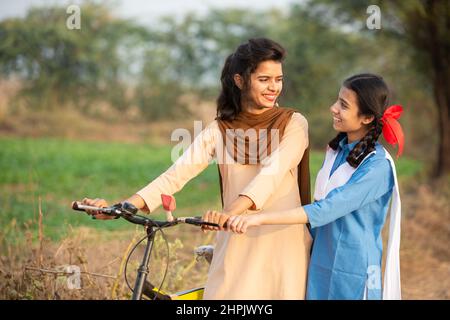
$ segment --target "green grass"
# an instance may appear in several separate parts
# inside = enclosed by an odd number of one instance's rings
[[[54,239],[64,235],[68,224],[73,226],[87,225],[109,230],[130,226],[126,221],[93,221],[83,214],[70,210],[71,200],[80,200],[85,197],[102,197],[112,202],[124,199],[147,184],[170,166],[171,146],[159,147],[143,144],[135,144],[73,141],[57,139],[0,139],[0,216],[0,228],[4,231],[14,218],[22,230],[25,222],[37,221],[38,211],[38,198],[42,199],[42,209],[45,225],[45,234]],[[200,215],[204,212],[190,212],[195,209],[207,206],[215,207],[219,200],[219,188],[217,184],[217,167],[209,166],[198,178],[191,181],[177,196],[177,203],[180,213]]]
[[[171,163],[170,156],[172,146],[157,146],[142,144],[73,141],[58,139],[36,139],[2,138],[0,144],[0,231],[7,240],[10,235],[6,234],[14,219],[19,230],[26,230],[26,224],[36,223],[38,215],[38,201],[40,197],[44,216],[45,235],[55,240],[66,235],[68,225],[74,226],[85,225],[107,230],[114,230],[130,226],[126,221],[93,221],[83,214],[78,214],[70,209],[71,200],[79,200],[85,197],[102,197],[112,202],[124,199],[141,188],[168,168]],[[219,208],[220,200],[216,165],[210,165],[204,172],[187,184],[183,190],[176,195],[179,215],[201,215],[206,208]],[[398,173],[401,178],[414,176],[421,168],[421,163],[402,157],[398,162]],[[311,176],[313,181],[323,159],[323,153],[313,152],[311,156]]]

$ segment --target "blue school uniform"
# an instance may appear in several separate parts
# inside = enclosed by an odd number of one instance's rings
[[[325,198],[303,207],[308,217],[314,241],[310,262],[307,285],[307,299],[382,299],[381,280],[382,244],[381,232],[386,219],[389,203],[393,192],[394,182],[393,170],[383,147],[377,142],[376,152],[368,156],[356,170],[345,184],[330,191]],[[342,165],[346,162],[346,158],[357,142],[347,144],[347,137],[339,142],[338,153],[332,167],[330,176]]]

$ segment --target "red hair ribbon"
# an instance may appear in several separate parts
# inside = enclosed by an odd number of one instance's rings
[[[403,131],[399,122],[396,120],[400,118],[403,109],[401,105],[392,105],[386,109],[381,119],[383,126],[382,130],[385,140],[392,145],[398,144],[399,150],[398,148],[397,158],[402,154],[403,150],[404,140],[404,136]]]

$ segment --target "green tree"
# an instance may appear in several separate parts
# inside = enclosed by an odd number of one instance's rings
[[[154,120],[168,117],[173,118],[187,115],[187,107],[180,98],[187,93],[199,96],[206,100],[214,99],[218,94],[220,82],[220,73],[226,57],[240,44],[253,37],[267,36],[267,31],[275,25],[275,18],[267,19],[277,13],[248,12],[244,10],[230,9],[232,10],[212,10],[204,18],[190,12],[180,20],[170,17],[163,17],[151,31],[153,38],[145,47],[142,71],[138,76],[138,84],[136,88],[135,103],[146,117]]]
[[[0,72],[5,76],[14,76],[22,80],[23,88],[21,95],[30,98],[33,108],[49,109],[56,106],[60,106],[70,103],[86,108],[94,101],[100,99],[108,101],[118,108],[126,107],[125,91],[123,75],[126,67],[122,60],[121,51],[132,43],[139,42],[148,35],[146,30],[129,21],[118,19],[112,16],[108,7],[90,3],[81,7],[81,30],[71,30],[66,27],[67,14],[64,7],[43,7],[31,9],[23,20],[19,18],[4,20],[0,24]]]

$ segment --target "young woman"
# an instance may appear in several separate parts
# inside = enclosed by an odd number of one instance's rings
[[[330,108],[333,118],[333,126],[339,133],[329,144],[323,165],[317,176],[314,197],[316,202],[292,210],[226,217],[228,228],[237,233],[249,232],[253,226],[274,225],[310,224],[314,240],[308,277],[307,290],[307,299],[401,299],[399,255],[400,233],[400,200],[394,162],[388,153],[377,141],[382,131],[388,143],[398,143],[400,156],[403,146],[403,133],[397,121],[402,111],[401,105],[388,107],[388,88],[381,77],[371,74],[360,74],[351,77],[344,81],[337,100]],[[389,238],[383,294],[381,290],[382,241],[381,232],[386,219],[389,202],[392,197]]]
[[[284,49],[277,43],[268,39],[252,39],[238,47],[236,51],[227,58],[221,75],[222,91],[217,102],[217,119],[207,126],[183,155],[163,174],[127,200],[145,211],[153,212],[161,203],[160,194],[173,194],[180,190],[188,181],[204,170],[213,159],[217,159],[221,181],[221,193],[224,212],[235,215],[244,213],[251,208],[257,210],[285,210],[297,207],[304,203],[310,203],[308,157],[301,161],[308,146],[308,128],[306,119],[299,113],[289,109],[277,107],[277,100],[282,90],[283,79],[282,64],[285,54]],[[305,299],[307,269],[312,239],[307,227],[298,225],[271,225],[254,228],[243,236],[225,232],[218,232],[215,250],[205,289],[204,299]],[[84,199],[86,204],[108,206],[104,199]],[[278,134],[279,142],[272,137],[271,132]],[[253,147],[263,152],[252,153]],[[299,175],[302,183],[300,189],[298,183]],[[204,215],[210,217],[211,211]],[[280,249],[280,243],[285,247]]]

